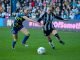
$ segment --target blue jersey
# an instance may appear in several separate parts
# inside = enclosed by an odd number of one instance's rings
[[[22,14],[18,14],[15,19],[13,26],[14,27],[18,28],[22,26],[23,21],[24,21],[26,20],[22,17],[26,15]]]
[[[21,30],[23,27],[23,23],[22,25],[23,21],[24,21],[26,20],[22,17],[26,15],[22,14],[18,14],[15,19],[13,26],[12,31],[13,34],[17,34],[19,30]]]

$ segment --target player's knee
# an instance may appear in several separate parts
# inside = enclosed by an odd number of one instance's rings
[[[12,38],[15,40],[13,41],[17,41],[17,38],[16,37]]]
[[[30,36],[30,33],[28,33],[28,36]]]
[[[57,31],[55,29],[52,33],[53,35],[57,34]]]
[[[13,41],[17,42],[17,40],[15,38]]]
[[[17,38],[13,37],[13,41],[17,41]]]
[[[17,41],[18,38],[17,35],[13,34],[13,37],[14,41]]]
[[[29,31],[26,35],[26,36],[30,36],[30,35]]]

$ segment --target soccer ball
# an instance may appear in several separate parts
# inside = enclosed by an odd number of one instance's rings
[[[40,47],[37,49],[37,53],[40,54],[45,54],[46,51],[44,47]]]

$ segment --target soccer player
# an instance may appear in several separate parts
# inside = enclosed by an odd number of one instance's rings
[[[39,24],[42,19],[43,21],[43,31],[49,42],[50,46],[54,49],[55,47],[53,43],[51,38],[51,34],[55,36],[58,40],[60,43],[64,45],[64,43],[61,39],[57,31],[52,23],[52,22],[54,19],[55,18],[59,19],[60,20],[65,20],[63,19],[62,18],[57,16],[52,12],[52,8],[49,8],[48,11],[41,15],[39,19],[38,20]]]
[[[26,42],[28,39],[30,35],[29,31],[24,27],[23,28],[22,22],[23,24],[23,21],[27,20],[32,22],[36,22],[31,19],[27,17],[28,11],[27,9],[24,9],[24,14],[18,15],[18,18],[17,16],[13,24],[12,33],[13,37],[12,48],[15,48],[16,43],[18,39],[18,32],[20,31],[25,35],[23,41],[22,39],[22,44],[26,46]]]

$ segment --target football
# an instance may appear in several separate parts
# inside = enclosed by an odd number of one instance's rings
[[[44,47],[40,47],[37,49],[37,53],[40,54],[45,54],[46,52],[46,51]]]

